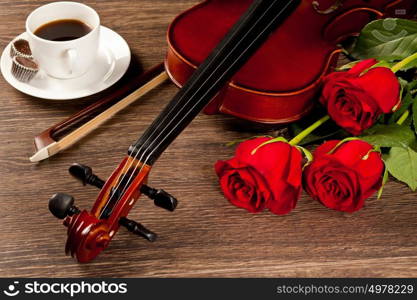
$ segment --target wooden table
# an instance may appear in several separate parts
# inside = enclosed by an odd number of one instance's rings
[[[254,215],[230,205],[220,192],[213,166],[216,160],[229,158],[235,149],[224,146],[227,142],[259,134],[240,127],[230,117],[200,115],[171,146],[156,164],[150,178],[150,185],[168,190],[180,200],[179,208],[173,214],[153,206],[152,201],[142,198],[131,212],[130,217],[141,222],[160,235],[156,243],[149,243],[130,234],[122,229],[107,250],[92,263],[83,265],[64,255],[66,232],[60,221],[51,216],[47,207],[49,196],[58,191],[73,194],[78,207],[90,209],[98,191],[91,187],[83,187],[68,175],[67,168],[72,162],[79,162],[92,166],[101,177],[107,177],[124,156],[128,147],[144,130],[177,90],[172,84],[165,84],[118,115],[74,147],[40,164],[31,164],[27,158],[33,153],[32,139],[34,135],[84,107],[100,96],[95,96],[84,100],[64,102],[44,101],[27,96],[13,89],[1,78],[0,83],[1,107],[0,118],[0,159],[1,169],[0,212],[0,276],[61,277],[73,276],[112,277],[260,277],[303,276],[309,277],[358,276],[386,277],[390,276],[417,277],[417,197],[405,185],[390,181],[381,200],[370,199],[366,208],[355,214],[350,215],[328,210],[304,194],[293,212],[286,216],[276,216],[267,212]],[[117,31],[128,41],[132,51],[146,69],[162,60],[166,52],[165,32],[170,21],[179,13],[198,1],[192,0],[167,1],[163,0],[113,1],[84,1],[99,12],[103,24]],[[14,1],[0,0],[0,45],[2,50],[12,38],[23,31],[25,18],[35,7],[48,2],[28,0]]]

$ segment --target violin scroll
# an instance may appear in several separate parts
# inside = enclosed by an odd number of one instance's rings
[[[65,253],[74,257],[76,257],[79,262],[83,263],[91,261],[93,259],[107,247],[113,234],[109,230],[109,228],[105,221],[97,219],[97,218],[84,210],[78,214],[65,218],[64,225],[68,228],[67,232],[68,236],[65,248]]]
[[[49,201],[49,208],[52,214],[59,219],[64,219],[64,224],[67,228],[68,237],[65,248],[66,254],[75,257],[80,262],[84,263],[92,260],[108,246],[111,240],[121,226],[133,233],[151,242],[156,241],[157,235],[143,225],[127,218],[128,213],[142,193],[153,200],[156,206],[172,211],[177,207],[177,199],[163,190],[151,188],[145,184],[151,166],[141,164],[136,160],[128,155],[106,182],[94,174],[91,167],[77,163],[71,165],[68,172],[84,185],[91,185],[102,190],[90,212],[82,211],[74,205],[74,198],[68,194],[60,193],[53,195]]]
[[[65,219],[64,224],[68,229],[68,238],[65,249],[66,253],[76,257],[81,262],[85,262],[90,260],[100,253],[104,249],[106,248],[110,240],[110,238],[106,229],[106,226],[93,216],[87,213],[87,211],[82,211],[74,205],[74,198],[67,194],[61,193],[57,193],[50,198],[49,203],[49,209],[53,215],[59,219]],[[83,249],[83,251],[78,251],[78,249]]]

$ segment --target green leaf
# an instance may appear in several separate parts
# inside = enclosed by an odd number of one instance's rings
[[[412,117],[408,117],[404,122],[402,125],[407,126],[411,128],[414,126],[412,126],[413,122],[413,118]],[[417,138],[414,143],[411,146],[411,148],[417,150]]]
[[[408,110],[415,100],[416,95],[412,92],[414,89],[417,82],[417,81],[412,81],[414,82],[408,83],[406,81],[406,85],[403,86],[404,79],[401,79],[400,82],[403,89],[402,95],[403,95],[400,108],[389,117],[388,123],[391,124],[396,123],[401,116],[403,115],[406,110]]]
[[[413,120],[414,128],[417,135],[417,101],[414,101],[412,108],[413,118]]]
[[[370,23],[363,29],[351,54],[354,57],[359,59],[374,58],[378,60],[384,60],[388,61],[401,60],[417,52],[417,22],[409,20],[401,19],[388,18],[381,20],[377,20]]]
[[[307,149],[301,146],[296,146],[296,148],[303,152],[308,162],[309,163],[313,161],[313,156],[311,152]]]
[[[405,80],[405,79],[398,77],[398,80],[400,84],[401,89],[400,92],[400,96],[403,97],[405,92],[408,90],[408,85],[409,85],[408,81]]]
[[[408,85],[408,92],[412,94],[412,95],[416,97],[417,95],[417,80],[413,80],[415,81],[411,81]]]
[[[353,61],[346,64],[335,69],[338,71],[350,70],[352,68],[357,64],[362,61],[359,60],[355,60],[357,61]]]
[[[390,69],[396,64],[392,62],[389,62],[381,60],[382,61],[380,61],[363,72],[365,73],[372,69],[379,67],[384,67]]]
[[[378,192],[377,199],[379,200],[382,196],[385,185],[388,181],[389,178],[388,173],[389,175],[388,169],[389,168],[385,167],[382,183],[381,187]],[[385,164],[385,161],[384,162]]]
[[[416,152],[410,148],[393,147],[390,152],[385,162],[389,172],[392,176],[401,181],[405,183],[415,192],[417,188],[417,152]]]
[[[416,139],[414,133],[409,126],[394,124],[386,125],[378,124],[365,131],[359,138],[375,146],[384,147],[398,147],[407,148],[416,143]]]

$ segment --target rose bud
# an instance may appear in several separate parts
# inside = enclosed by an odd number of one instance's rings
[[[384,164],[381,158],[381,153],[373,151],[373,146],[361,140],[356,140],[345,142],[338,146],[340,141],[336,140],[327,142],[317,148],[313,155],[313,162],[304,169],[303,178],[303,184],[306,191],[312,198],[319,201],[326,207],[340,211],[347,212],[353,212],[362,208],[366,199],[379,190],[382,184],[382,176],[384,169]]]
[[[374,59],[369,59],[356,64],[353,68],[346,72],[334,72],[325,77],[322,94],[320,101],[327,109],[328,113],[336,123],[347,131],[354,135],[358,135],[373,125],[381,114],[393,112],[400,105],[400,85],[398,80],[394,73],[389,68],[383,67],[370,68],[379,62]]]
[[[253,213],[259,212],[267,208],[273,213],[278,214],[285,214],[290,212],[295,206],[302,190],[302,156],[300,151],[295,147],[285,142],[274,142],[269,144],[261,145],[272,139],[265,137],[245,141],[237,147],[235,157],[226,161],[218,161],[215,165],[215,169],[220,181],[221,188],[226,198],[234,205],[243,208]]]

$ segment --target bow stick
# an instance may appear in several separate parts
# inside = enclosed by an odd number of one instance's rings
[[[38,162],[48,158],[72,146],[97,128],[116,114],[167,80],[168,76],[164,69],[163,64],[159,64],[145,73],[132,80],[138,88],[123,98],[123,95],[126,95],[131,88],[131,84],[127,84],[114,93],[99,101],[93,104],[76,114],[44,131],[35,137],[34,141],[36,152],[30,159],[31,162]],[[118,99],[122,98],[122,100],[120,100],[81,126],[72,131],[59,140],[55,137],[57,133],[74,126],[74,124],[87,117],[101,108]]]

